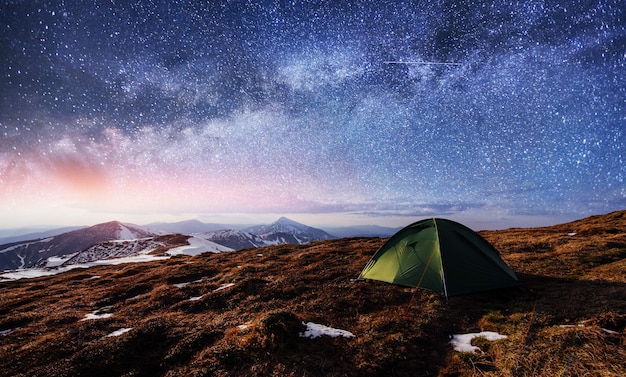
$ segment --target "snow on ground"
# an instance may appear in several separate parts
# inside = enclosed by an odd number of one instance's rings
[[[190,284],[202,282],[205,279],[203,278],[200,279],[188,282],[177,283],[173,284],[174,286],[178,288],[182,288]]]
[[[7,272],[0,274],[0,281],[13,280],[17,280],[27,278],[32,278],[55,275],[59,273],[66,272],[76,268],[85,268],[85,266],[74,265],[61,268],[49,269],[30,268],[26,269],[20,269]]]
[[[126,227],[122,225],[119,227],[121,228],[119,234],[119,240],[130,240],[135,239],[137,238],[136,234]]]
[[[216,292],[225,289],[229,288],[235,285],[234,283],[226,283],[228,284],[223,284],[223,285],[213,290],[213,292]]]
[[[314,323],[310,322],[304,323],[303,323],[308,328],[302,333],[300,333],[300,337],[307,338],[316,338],[322,336],[339,337],[352,338],[355,336],[351,332],[344,330],[337,329],[319,324]]]
[[[72,270],[78,268],[88,268],[93,266],[114,265],[126,263],[133,263],[157,261],[167,259],[175,255],[188,255],[192,256],[200,254],[204,252],[225,252],[234,250],[205,239],[196,237],[192,237],[188,239],[189,245],[174,248],[167,251],[168,256],[157,256],[145,254],[153,250],[151,249],[146,249],[139,255],[125,257],[95,260],[66,266],[61,264],[70,259],[73,255],[65,256],[52,257],[48,259],[46,268],[20,268],[16,270],[8,271],[0,273],[0,281],[13,280],[17,280],[25,278],[33,278],[54,275]],[[46,242],[50,239],[48,239],[35,242]],[[127,242],[121,240],[111,242]],[[5,252],[11,248],[0,251]],[[125,237],[130,234],[124,234]]]
[[[196,237],[192,237],[188,239],[189,245],[179,247],[168,250],[167,254],[174,256],[175,255],[188,255],[192,256],[200,254],[206,252],[219,252],[234,251],[233,249],[223,246],[211,241],[202,238]]]
[[[98,314],[99,311],[97,311],[90,313],[86,314],[84,318],[80,321],[94,320],[98,319],[102,319],[109,318],[113,316],[113,313],[102,313]]]
[[[133,329],[131,328],[121,328],[107,335],[106,337],[114,337],[119,336]]]
[[[75,253],[72,254],[60,256],[53,256],[48,258],[46,263],[46,267],[50,268],[59,266],[77,254]]]
[[[475,353],[482,352],[479,347],[471,345],[471,341],[475,338],[484,338],[490,341],[505,339],[507,338],[507,336],[498,334],[497,332],[484,331],[479,333],[457,334],[452,336],[450,343],[453,347],[455,351],[462,352]]]
[[[119,240],[130,240],[141,239],[142,234],[141,233],[141,228],[137,229],[135,225],[129,224],[125,224],[119,223],[120,227],[119,234],[118,233]]]
[[[105,306],[107,307],[103,307],[85,315],[85,316],[81,321],[100,319],[103,319],[112,317],[113,315],[112,313],[108,312],[111,308],[111,306]]]
[[[609,334],[611,334],[616,335],[621,333],[613,330],[612,330],[604,328],[601,328],[601,330]]]
[[[17,254],[17,255],[20,260],[20,266],[17,268],[24,268],[25,264],[25,257],[20,254]]]
[[[169,256],[137,255],[139,256],[135,256],[94,261],[86,263],[71,265],[49,269],[45,268],[36,268],[20,269],[7,272],[0,274],[0,281],[13,280],[17,280],[25,278],[33,278],[54,275],[72,270],[78,268],[87,268],[95,266],[115,265],[127,263],[133,263],[148,262],[169,259]]]
[[[14,331],[19,329],[20,328],[16,328],[14,329],[0,330],[0,336],[5,336]]]

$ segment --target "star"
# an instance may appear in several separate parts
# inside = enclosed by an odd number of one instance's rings
[[[104,217],[161,220],[163,216],[208,218],[226,214],[299,214],[323,222],[374,222],[384,225],[406,225],[420,216],[446,216],[491,228],[545,224],[623,208],[626,204],[625,163],[625,10],[619,1],[502,3],[498,2],[418,1],[348,2],[231,2],[123,3],[34,1],[27,4],[1,4],[3,58],[0,92],[0,205],[20,215],[0,217],[0,226],[56,221],[59,215],[70,221],[96,221]]]

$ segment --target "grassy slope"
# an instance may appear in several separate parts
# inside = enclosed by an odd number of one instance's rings
[[[304,376],[332,375],[343,376],[469,376],[473,375],[514,376],[556,376],[561,375],[626,376],[626,338],[626,210],[553,227],[482,232],[501,252],[506,262],[516,271],[525,288],[497,291],[451,298],[448,304],[437,294],[419,290],[410,306],[412,290],[383,283],[352,281],[384,240],[376,238],[341,239],[299,246],[287,245],[229,253],[173,258],[164,262],[91,268],[49,277],[0,284],[0,330],[15,329],[0,339],[0,376],[62,376],[163,375],[168,376],[285,375]],[[450,334],[493,329],[510,337],[498,342],[476,341],[485,354],[466,354],[454,352],[448,343]],[[304,320],[354,332],[355,338],[298,338]],[[82,321],[84,316],[97,310],[114,314],[110,318]],[[105,337],[119,328],[133,328],[119,337]],[[180,289],[172,284],[199,280]],[[235,285],[215,291],[229,282]],[[612,335],[601,328],[620,332]]]

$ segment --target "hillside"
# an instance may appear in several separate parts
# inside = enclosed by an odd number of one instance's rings
[[[504,260],[516,271],[523,287],[450,298],[448,304],[440,295],[430,292],[413,290],[378,282],[354,281],[367,261],[385,240],[378,238],[350,238],[315,242],[304,245],[279,245],[227,253],[178,256],[159,262],[93,267],[48,277],[0,283],[0,376],[290,376],[553,376],[557,375],[626,376],[626,299],[626,210],[551,227],[481,232],[500,251]],[[508,338],[491,342],[480,338],[473,341],[484,353],[463,353],[454,351],[449,343],[451,335],[485,330],[496,331]],[[301,337],[316,326],[311,324],[329,325],[336,336]]]

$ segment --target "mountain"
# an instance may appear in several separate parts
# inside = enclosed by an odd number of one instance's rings
[[[76,253],[99,242],[117,240],[127,240],[149,237],[156,235],[133,224],[125,224],[114,221],[96,225],[86,228],[75,230],[58,235],[41,239],[11,243],[0,246],[0,270],[34,267],[43,263],[49,258]]]
[[[187,220],[173,223],[159,222],[151,223],[144,226],[144,228],[149,229],[167,232],[168,233],[179,233],[183,234],[200,233],[215,231],[225,229],[231,229],[236,227],[232,225],[211,223],[204,223],[198,220]]]
[[[194,236],[212,241],[218,244],[226,246],[232,249],[237,250],[267,246],[269,244],[259,236],[247,232],[229,229],[196,234]]]
[[[228,253],[202,254],[144,263],[76,269],[53,276],[0,282],[0,376],[272,376],[480,376],[626,376],[626,273],[626,210],[550,227],[484,231],[480,233],[500,251],[503,259],[517,274],[523,287],[453,297],[447,302],[441,294],[373,281],[354,280],[385,239],[378,238],[335,239],[302,245],[277,245]],[[491,342],[486,335],[471,342],[481,351],[456,351],[452,339],[496,332],[502,339]]]
[[[184,234],[212,232],[222,230],[243,230],[247,232],[251,229],[254,229],[271,226],[272,225],[256,225],[252,226],[248,225],[223,224],[215,223],[204,223],[198,220],[188,220],[174,223],[159,222],[151,223],[143,226],[143,228],[151,230],[155,232],[179,233]],[[378,237],[389,237],[402,228],[399,227],[395,228],[372,225],[358,225],[354,226],[341,226],[317,228],[333,236],[332,238],[371,236]],[[284,221],[302,225],[282,217],[278,222]]]
[[[254,226],[243,229],[244,231],[258,236],[269,244],[304,244],[318,240],[326,240],[336,238],[320,229],[307,226],[284,217],[282,217],[272,224]]]
[[[24,241],[41,239],[50,237],[58,235],[69,232],[75,230],[86,228],[86,226],[76,226],[72,227],[66,227],[51,229],[35,231],[29,230],[13,230],[14,234],[9,236],[4,237],[0,237],[0,245],[19,242]]]

